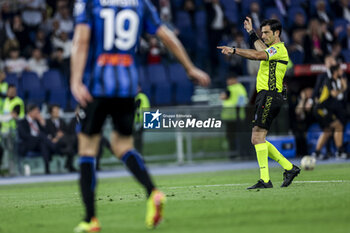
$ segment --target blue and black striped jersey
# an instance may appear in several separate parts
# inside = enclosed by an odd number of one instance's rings
[[[88,57],[82,80],[94,97],[133,97],[137,94],[138,75],[134,57],[136,48],[141,34],[145,31],[150,34],[155,34],[161,22],[155,8],[149,0],[76,0],[74,12],[76,24],[85,24],[89,26],[91,30],[91,36]]]

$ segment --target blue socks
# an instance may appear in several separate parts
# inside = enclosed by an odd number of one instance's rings
[[[95,159],[94,157],[86,156],[81,156],[79,161],[80,167],[80,186],[82,198],[85,206],[86,214],[85,219],[83,219],[87,222],[91,222],[91,218],[95,216],[95,207],[94,202],[95,194],[96,180],[95,163]]]
[[[155,188],[149,175],[146,167],[144,161],[139,153],[135,150],[129,150],[129,151],[125,153],[121,160],[122,160],[129,170],[134,176],[145,188],[147,192],[147,195],[150,196],[154,188]]]

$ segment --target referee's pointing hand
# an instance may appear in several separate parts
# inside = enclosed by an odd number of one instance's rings
[[[221,49],[221,53],[226,54],[224,55],[229,55],[233,54],[233,49],[232,47],[224,46],[217,46],[218,49]]]

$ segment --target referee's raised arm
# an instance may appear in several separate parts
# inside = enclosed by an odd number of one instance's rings
[[[246,16],[246,20],[244,22],[244,27],[249,34],[249,38],[254,45],[255,49],[243,49],[234,47],[222,46],[216,47],[222,51],[220,52],[226,55],[231,55],[236,54],[242,57],[253,60],[269,60],[269,55],[266,50],[269,47],[275,44],[280,43],[280,36],[282,31],[281,24],[277,21],[273,21],[273,25],[262,24],[261,29],[262,36],[261,40],[252,28],[252,23],[250,18]]]

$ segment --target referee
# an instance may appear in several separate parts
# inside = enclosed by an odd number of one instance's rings
[[[276,161],[285,169],[283,182],[281,187],[286,187],[290,185],[295,177],[300,173],[300,169],[288,161],[270,142],[266,141],[266,136],[273,120],[279,113],[283,100],[282,101],[283,80],[289,59],[287,50],[284,44],[280,39],[282,28],[280,21],[274,19],[264,20],[260,27],[262,35],[260,39],[252,28],[252,23],[251,18],[247,17],[244,23],[244,27],[249,34],[250,39],[256,49],[242,49],[234,47],[222,46],[217,47],[223,54],[230,55],[238,55],[253,60],[260,60],[260,66],[257,77],[256,88],[258,93],[255,104],[255,110],[251,141],[255,148],[260,169],[260,177],[259,181],[248,189],[272,188],[273,186],[269,177],[268,160],[268,156]]]

